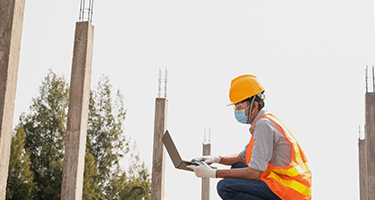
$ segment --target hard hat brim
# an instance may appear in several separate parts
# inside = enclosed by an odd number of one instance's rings
[[[231,103],[227,105],[227,107],[230,106],[234,105],[236,103]]]

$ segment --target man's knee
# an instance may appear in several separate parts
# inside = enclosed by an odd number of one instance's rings
[[[219,195],[222,199],[230,199],[232,195],[231,194],[232,192],[228,184],[229,179],[223,179],[219,181],[217,185],[217,191]]]
[[[223,179],[219,181],[217,185],[217,191],[219,196],[223,199],[225,198],[221,195],[223,195],[225,194],[225,190],[224,187],[225,189],[225,184],[224,179]]]
[[[221,193],[223,189],[225,182],[224,184],[224,179],[223,179],[219,181],[217,185],[217,189],[218,193]]]

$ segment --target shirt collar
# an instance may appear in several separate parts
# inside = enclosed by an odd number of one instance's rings
[[[250,133],[253,134],[254,132],[255,127],[258,120],[262,118],[267,112],[267,110],[263,109],[261,109],[258,113],[254,120],[254,124],[251,125],[250,129]]]

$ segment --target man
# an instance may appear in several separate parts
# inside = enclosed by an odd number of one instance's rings
[[[198,166],[188,166],[194,170],[197,177],[224,178],[218,183],[217,188],[219,194],[222,199],[229,200],[281,200],[311,200],[311,171],[307,165],[307,159],[297,141],[283,123],[276,117],[264,109],[264,89],[259,82],[256,76],[250,75],[242,75],[232,80],[229,94],[230,100],[234,106],[234,114],[238,122],[251,125],[250,129],[251,137],[250,141],[243,151],[237,154],[229,156],[205,156],[196,158],[191,161],[198,163]],[[232,169],[212,169],[207,165],[211,163],[218,163],[226,165],[232,165]]]

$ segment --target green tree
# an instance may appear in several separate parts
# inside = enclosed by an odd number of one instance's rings
[[[144,162],[140,162],[139,154],[137,148],[135,141],[130,153],[127,165],[129,166],[127,171],[121,169],[119,164],[112,174],[109,182],[106,186],[105,190],[107,191],[105,199],[128,200],[139,200],[143,199],[146,200],[150,200],[151,187],[149,170],[145,166]]]
[[[130,155],[127,172],[128,175],[126,183],[126,188],[119,191],[119,195],[121,200],[136,200],[140,199],[149,200],[151,199],[150,195],[151,191],[151,183],[149,171],[144,162],[141,161],[139,155],[136,142],[134,142],[132,146],[132,150],[130,151]]]
[[[126,172],[122,170],[118,164],[116,164],[116,169],[110,174],[110,178],[108,184],[106,184],[105,189],[106,193],[104,199],[108,199],[117,200],[121,199],[120,196],[120,191],[122,191],[126,189],[127,183],[127,179]]]
[[[84,178],[83,185],[83,190],[82,199],[87,200],[96,200],[101,199],[102,196],[100,191],[98,191],[98,170],[95,164],[93,155],[89,153],[88,149],[86,147],[85,160]]]
[[[23,127],[21,126],[16,129],[16,133],[12,136],[11,145],[11,149],[9,165],[9,170],[7,183],[6,196],[6,200],[25,200],[34,199],[34,195],[37,190],[37,188],[33,181],[34,173],[30,169],[30,154],[26,152],[24,148],[25,144],[25,136],[26,134]]]
[[[25,147],[30,152],[31,168],[34,174],[34,181],[39,189],[36,199],[43,200],[52,200],[61,198],[61,192],[64,145],[66,120],[67,114],[69,88],[63,76],[58,76],[50,70],[39,89],[40,96],[33,99],[29,114],[22,114],[20,118],[20,123],[24,128],[26,132],[26,142]]]
[[[149,174],[143,163],[134,165],[132,170],[127,173],[119,167],[119,162],[129,151],[129,142],[123,134],[123,123],[126,113],[124,108],[123,97],[118,90],[113,101],[112,96],[112,87],[107,76],[103,76],[100,80],[96,89],[90,92],[89,116],[88,121],[83,190],[83,199],[93,200],[112,199],[127,199],[124,195],[138,200],[140,196],[147,198],[150,188]],[[20,158],[29,160],[30,177],[26,171],[17,177],[21,180],[27,179],[26,183],[33,183],[35,187],[30,190],[35,191],[33,199],[48,200],[60,199],[61,195],[64,143],[65,138],[69,88],[63,76],[58,76],[50,70],[39,89],[40,96],[33,98],[29,113],[21,115],[18,127],[23,127],[26,135],[24,147],[26,151]],[[9,183],[8,187],[10,196],[18,192],[13,183]],[[21,161],[22,164],[27,164],[27,161]],[[15,171],[10,169],[10,173]]]
[[[98,189],[106,194],[105,187],[109,182],[111,177],[111,170],[115,170],[116,165],[119,161],[129,150],[129,143],[123,133],[123,121],[125,120],[126,110],[124,109],[123,96],[118,90],[115,96],[115,100],[112,99],[112,87],[107,76],[102,76],[98,84],[96,89],[91,92],[90,96],[89,113],[87,135],[87,147],[89,151],[94,157],[94,161],[98,169]]]

